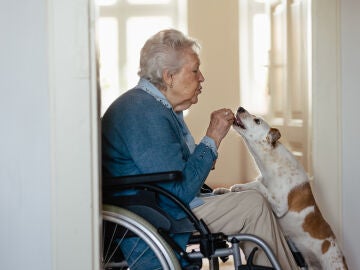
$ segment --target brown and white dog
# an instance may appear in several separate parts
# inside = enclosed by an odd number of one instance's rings
[[[313,196],[306,172],[301,165],[289,150],[277,140],[281,137],[279,130],[272,128],[262,119],[248,113],[244,108],[240,107],[237,112],[235,121],[233,127],[240,134],[244,140],[258,167],[260,174],[254,181],[247,183],[234,185],[229,189],[221,188],[214,191],[217,194],[223,193],[231,191],[234,192],[252,189],[258,190],[269,202],[287,238],[291,240],[302,254],[307,264],[309,269],[338,270],[348,269],[343,255],[332,231],[329,225],[323,217],[319,209]]]

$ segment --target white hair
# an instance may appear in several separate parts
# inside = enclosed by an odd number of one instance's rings
[[[148,39],[141,50],[140,57],[140,68],[138,72],[139,76],[148,80],[160,89],[166,88],[166,85],[163,80],[162,75],[163,71],[167,70],[172,74],[176,74],[182,68],[183,64],[182,54],[185,50],[191,48],[197,55],[201,49],[199,43],[195,40],[186,36],[180,31],[173,29],[167,29],[169,30],[164,30],[157,33]]]

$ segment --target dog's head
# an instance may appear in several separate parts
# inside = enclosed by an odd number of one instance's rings
[[[281,136],[281,135],[278,129],[270,127],[268,123],[264,120],[251,114],[246,110],[242,107],[239,107],[236,114],[236,119],[233,125],[234,129],[246,140],[249,142],[262,141],[266,141],[272,146],[274,146]]]

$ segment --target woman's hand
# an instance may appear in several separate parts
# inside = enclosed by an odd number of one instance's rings
[[[212,112],[209,126],[207,130],[206,135],[214,140],[217,147],[218,148],[223,138],[225,137],[234,121],[235,121],[235,117],[233,112],[229,109],[224,108],[219,110]]]

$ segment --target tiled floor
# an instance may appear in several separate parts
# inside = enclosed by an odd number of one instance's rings
[[[229,256],[229,258],[225,263],[220,260],[219,261],[220,265],[219,265],[221,270],[233,270],[235,269],[232,256]],[[207,259],[203,259],[203,265],[201,269],[204,270],[209,270],[209,266],[208,261]],[[244,263],[245,261],[245,257],[242,251],[243,250],[239,250],[241,251],[241,259]],[[197,246],[195,245],[193,246],[188,247],[188,251],[192,250],[193,249],[197,249]]]
[[[221,260],[220,263],[220,269],[223,270],[234,270],[234,267],[233,262],[230,258],[228,261],[224,263]],[[202,270],[209,270],[208,260],[204,260]]]

